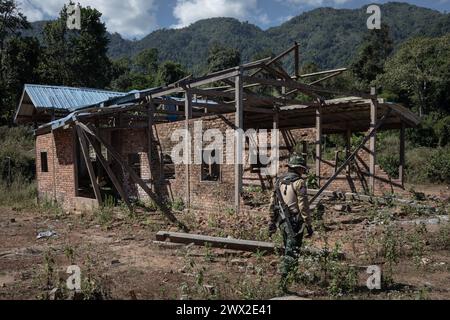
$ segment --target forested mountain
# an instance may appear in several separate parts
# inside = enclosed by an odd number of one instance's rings
[[[382,4],[382,29],[369,31],[366,26],[368,15],[365,7],[356,10],[323,8],[304,13],[276,27],[265,30],[249,23],[229,18],[216,18],[199,21],[183,29],[160,29],[137,41],[125,40],[117,33],[109,34],[101,18],[102,13],[91,7],[81,7],[82,27],[80,31],[66,31],[66,11],[61,11],[59,18],[50,23],[43,21],[32,23],[33,28],[20,32],[29,25],[14,1],[0,0],[0,24],[8,27],[8,33],[0,33],[0,43],[4,44],[0,54],[0,125],[11,125],[25,83],[33,83],[107,89],[125,92],[167,85],[190,75],[217,71],[283,51],[297,42],[301,45],[302,72],[313,72],[319,69],[346,66],[350,71],[324,84],[330,87],[347,91],[365,91],[374,86],[378,87],[380,96],[390,101],[400,103],[420,115],[422,120],[421,127],[407,132],[409,159],[415,160],[407,164],[410,181],[428,182],[433,181],[450,182],[450,14],[401,3]],[[399,157],[388,146],[398,148],[381,136],[380,145],[379,164],[394,177],[398,173]],[[306,99],[301,93],[295,98]]]
[[[110,34],[109,56],[115,59],[121,57],[132,57],[142,50],[148,48],[158,48],[161,61],[168,60],[176,61],[194,71],[199,71],[204,69],[209,47],[214,43],[220,43],[240,50],[243,61],[249,61],[256,55],[263,53],[277,53],[290,46],[296,40],[302,45],[302,62],[313,62],[324,68],[330,67],[347,66],[354,57],[361,42],[363,35],[367,32],[366,23],[368,17],[366,6],[359,9],[350,10],[345,9],[320,8],[302,14],[277,27],[271,28],[265,31],[254,25],[229,18],[214,18],[199,21],[183,29],[163,29],[155,31],[138,41],[125,40],[118,34]],[[381,4],[382,14],[382,21],[390,27],[390,32],[396,48],[399,44],[412,37],[420,35],[433,36],[440,36],[450,31],[450,15],[404,3],[394,3]],[[26,34],[40,35],[44,22],[34,22],[32,31],[28,31]]]

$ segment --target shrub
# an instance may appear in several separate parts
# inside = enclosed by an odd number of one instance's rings
[[[13,181],[15,178],[24,180],[29,182],[35,177],[35,163],[34,140],[32,132],[29,128],[23,127],[12,128],[4,127],[0,127],[0,180],[8,181],[9,169],[9,163],[11,166],[11,176]]]
[[[171,203],[170,207],[175,211],[183,211],[185,209],[185,205],[183,199],[179,198],[177,198]]]
[[[387,174],[391,177],[398,177],[399,175],[399,171],[400,161],[398,155],[394,154],[387,154],[385,155],[381,155],[378,160],[378,161],[380,165]]]
[[[439,148],[434,151],[430,156],[425,168],[426,174],[429,179],[433,182],[450,183],[450,148]]]
[[[410,183],[423,183],[430,182],[425,169],[425,166],[429,160],[430,155],[434,150],[430,148],[421,147],[406,151],[406,169],[407,181]]]
[[[439,145],[442,147],[447,146],[450,141],[450,116],[448,116],[438,121],[434,127],[435,132],[437,136],[439,139]]]
[[[35,204],[35,200],[37,196],[37,190],[36,186],[34,182],[30,183],[19,176],[14,179],[13,184],[9,185],[4,181],[0,180],[0,206],[18,206],[22,207],[32,206]]]

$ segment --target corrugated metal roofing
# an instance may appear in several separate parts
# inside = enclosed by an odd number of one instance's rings
[[[125,93],[85,88],[77,88],[56,86],[34,85],[26,84],[24,89],[30,98],[36,108],[51,108],[71,110],[71,111],[89,105],[95,104],[114,98],[124,96]]]

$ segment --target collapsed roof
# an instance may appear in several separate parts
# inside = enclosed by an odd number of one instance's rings
[[[279,117],[279,128],[287,129],[316,127],[316,111],[320,108],[323,133],[338,133],[350,130],[356,132],[370,130],[371,107],[373,103],[377,103],[378,119],[385,117],[379,130],[386,130],[417,126],[421,121],[414,113],[399,104],[389,103],[373,94],[348,92],[343,92],[321,86],[324,81],[346,72],[345,68],[300,75],[299,70],[298,54],[299,46],[295,45],[274,58],[268,58],[213,73],[197,78],[190,76],[167,86],[125,93],[88,89],[26,85],[16,117],[16,123],[23,123],[40,120],[48,120],[36,132],[42,134],[71,124],[81,119],[86,120],[93,118],[110,117],[131,111],[135,113],[140,111],[145,116],[150,105],[155,106],[154,113],[166,116],[159,118],[166,122],[168,116],[173,121],[236,112],[242,112],[243,128],[272,128],[275,114]],[[290,53],[294,53],[294,75],[289,75],[279,61]],[[310,98],[309,103],[298,99],[298,93]],[[308,79],[317,79],[323,78],[307,83]],[[56,112],[60,114],[51,118]]]
[[[82,107],[98,103],[113,98],[125,95],[125,93],[102,90],[85,88],[77,88],[61,86],[52,86],[44,85],[26,84],[14,119],[15,123],[20,124],[31,123],[36,122],[40,123],[50,121],[53,116],[59,116],[78,109]]]

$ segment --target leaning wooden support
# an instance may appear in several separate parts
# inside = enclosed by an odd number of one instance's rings
[[[88,134],[96,139],[109,151],[112,156],[119,164],[123,168],[127,171],[131,179],[141,187],[158,207],[164,215],[168,218],[170,222],[177,224],[182,228],[186,230],[187,228],[178,221],[174,215],[160,200],[150,189],[146,184],[135,172],[122,158],[119,153],[117,153],[111,145],[110,145],[100,136],[95,128],[90,128],[83,123],[77,122],[77,125]]]
[[[335,174],[328,180],[314,197],[309,201],[312,203],[323,193],[340,174],[346,167],[356,156],[360,149],[364,147],[367,142],[371,139],[373,135],[375,135],[377,131],[384,123],[391,113],[393,109],[389,108],[385,115],[382,117],[372,129],[370,133],[364,138],[362,142],[353,152],[341,166],[337,169]]]
[[[88,173],[94,190],[95,196],[100,207],[103,203],[101,194],[99,186],[96,179],[94,169],[92,165],[92,163],[90,159],[89,149],[85,138],[82,131],[78,126],[77,129],[77,133],[81,149],[85,163],[87,167]]]
[[[94,142],[90,136],[88,135],[83,131],[81,131],[84,136],[89,142],[93,147],[98,159],[104,168],[111,180],[114,186],[118,192],[122,199],[130,210],[131,212],[132,208],[132,207],[130,202],[122,186],[113,171],[104,157],[98,145],[94,143]]]
[[[283,58],[290,53],[300,46],[296,42],[292,47],[279,54],[279,55],[275,57],[269,61],[265,63],[265,66],[269,66],[273,64]],[[254,76],[264,70],[262,67],[251,73],[251,76]]]

